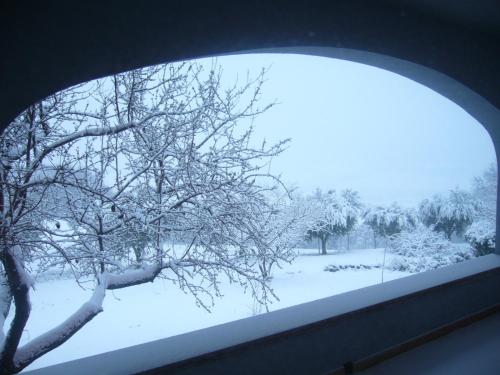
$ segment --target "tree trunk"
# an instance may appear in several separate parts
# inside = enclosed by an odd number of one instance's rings
[[[136,258],[136,261],[139,265],[142,261],[142,254],[143,252],[141,247],[137,246],[133,246],[133,250]]]
[[[21,266],[8,249],[4,249],[2,256],[2,261],[14,301],[15,309],[15,315],[5,339],[3,350],[0,354],[0,374],[10,374],[18,371],[14,363],[14,356],[18,348],[20,341],[23,332],[29,317],[31,309],[31,305],[29,299],[29,286],[23,276],[24,270],[20,269]]]
[[[446,230],[446,232],[445,233],[448,240],[451,241],[451,237],[453,232],[453,230]]]
[[[327,255],[326,244],[327,240],[326,236],[322,236],[320,237],[321,243],[321,255]]]

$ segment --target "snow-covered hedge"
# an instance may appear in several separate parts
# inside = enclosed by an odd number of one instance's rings
[[[469,259],[473,256],[472,251],[467,247],[453,244],[445,238],[442,233],[435,232],[428,228],[421,226],[410,232],[405,231],[391,237],[388,247],[389,251],[400,256],[394,258],[389,264],[389,268],[393,270],[410,272],[414,273],[421,272],[442,267],[447,265],[457,263]]]
[[[374,265],[367,265],[363,264],[353,265],[338,265],[333,264],[325,266],[324,271],[331,272],[335,272],[349,270],[369,270],[374,269],[381,268],[381,265],[378,264]]]
[[[478,220],[472,224],[465,234],[465,238],[471,245],[474,249],[475,255],[478,256],[486,255],[492,253],[495,249],[495,242],[496,230],[495,225],[496,223],[490,220]]]

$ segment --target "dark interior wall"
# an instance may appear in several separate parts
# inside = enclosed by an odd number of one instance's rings
[[[500,77],[498,73],[500,11],[496,1],[480,0],[470,2],[440,1],[438,5],[431,1],[394,0],[378,1],[347,0],[271,1],[267,0],[227,1],[85,1],[79,2],[57,1],[25,2],[11,0],[2,2],[0,10],[0,84],[0,126],[4,127],[21,111],[33,102],[61,89],[77,83],[142,66],[188,58],[259,48],[291,46],[326,46],[361,50],[399,58],[431,68],[460,82],[488,100],[496,108],[500,108]]]

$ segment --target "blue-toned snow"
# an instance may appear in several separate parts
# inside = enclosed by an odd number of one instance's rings
[[[102,312],[60,347],[35,361],[27,370],[46,366],[175,335],[247,317],[265,312],[265,308],[256,303],[249,294],[245,294],[241,287],[227,283],[221,286],[224,296],[215,300],[215,305],[210,313],[196,306],[193,297],[185,294],[169,281],[158,279],[154,282],[113,291],[107,291]],[[274,310],[322,298],[352,290],[380,283],[382,279],[382,268],[344,270],[337,272],[324,272],[326,265],[381,265],[383,260],[383,249],[365,249],[346,252],[333,252],[325,256],[319,256],[317,250],[301,250],[300,254],[292,264],[285,264],[282,269],[276,268],[273,272],[272,287],[280,300],[272,303],[268,309]],[[92,290],[82,290],[72,279],[44,280],[40,276],[35,286],[36,290],[31,292],[32,313],[22,339],[21,345],[45,332],[63,321],[74,312],[90,297]],[[384,269],[384,282],[410,274],[405,272],[392,271]],[[387,254],[386,265],[390,262],[393,255]]]

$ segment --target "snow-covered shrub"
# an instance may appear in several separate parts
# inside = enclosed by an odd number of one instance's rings
[[[450,248],[451,244],[444,236],[442,233],[435,232],[422,226],[420,226],[413,231],[405,231],[391,237],[389,243],[389,249],[392,253],[404,256],[412,257],[429,256],[439,253],[445,252]]]
[[[369,270],[374,269],[381,268],[381,265],[377,264],[373,265],[364,265],[366,264],[352,265],[349,264],[345,265],[338,265],[332,264],[324,267],[324,271],[329,272],[334,272],[352,270]]]
[[[399,255],[393,259],[389,265],[389,269],[416,273],[438,268],[451,264],[457,263],[472,258],[472,253],[468,249],[453,244],[441,233],[435,232],[428,228],[421,226],[410,232],[404,231],[390,238],[388,250],[393,253]]]
[[[470,226],[465,235],[465,238],[470,244],[473,248],[476,256],[481,256],[486,255],[492,253],[495,249],[495,240],[496,232],[495,223],[490,220],[480,220],[475,222]]]
[[[445,255],[436,254],[428,257],[402,257],[394,258],[389,265],[390,270],[401,271],[413,273],[417,273],[439,268],[452,264],[458,263],[472,258],[469,252],[457,252],[453,254]]]

